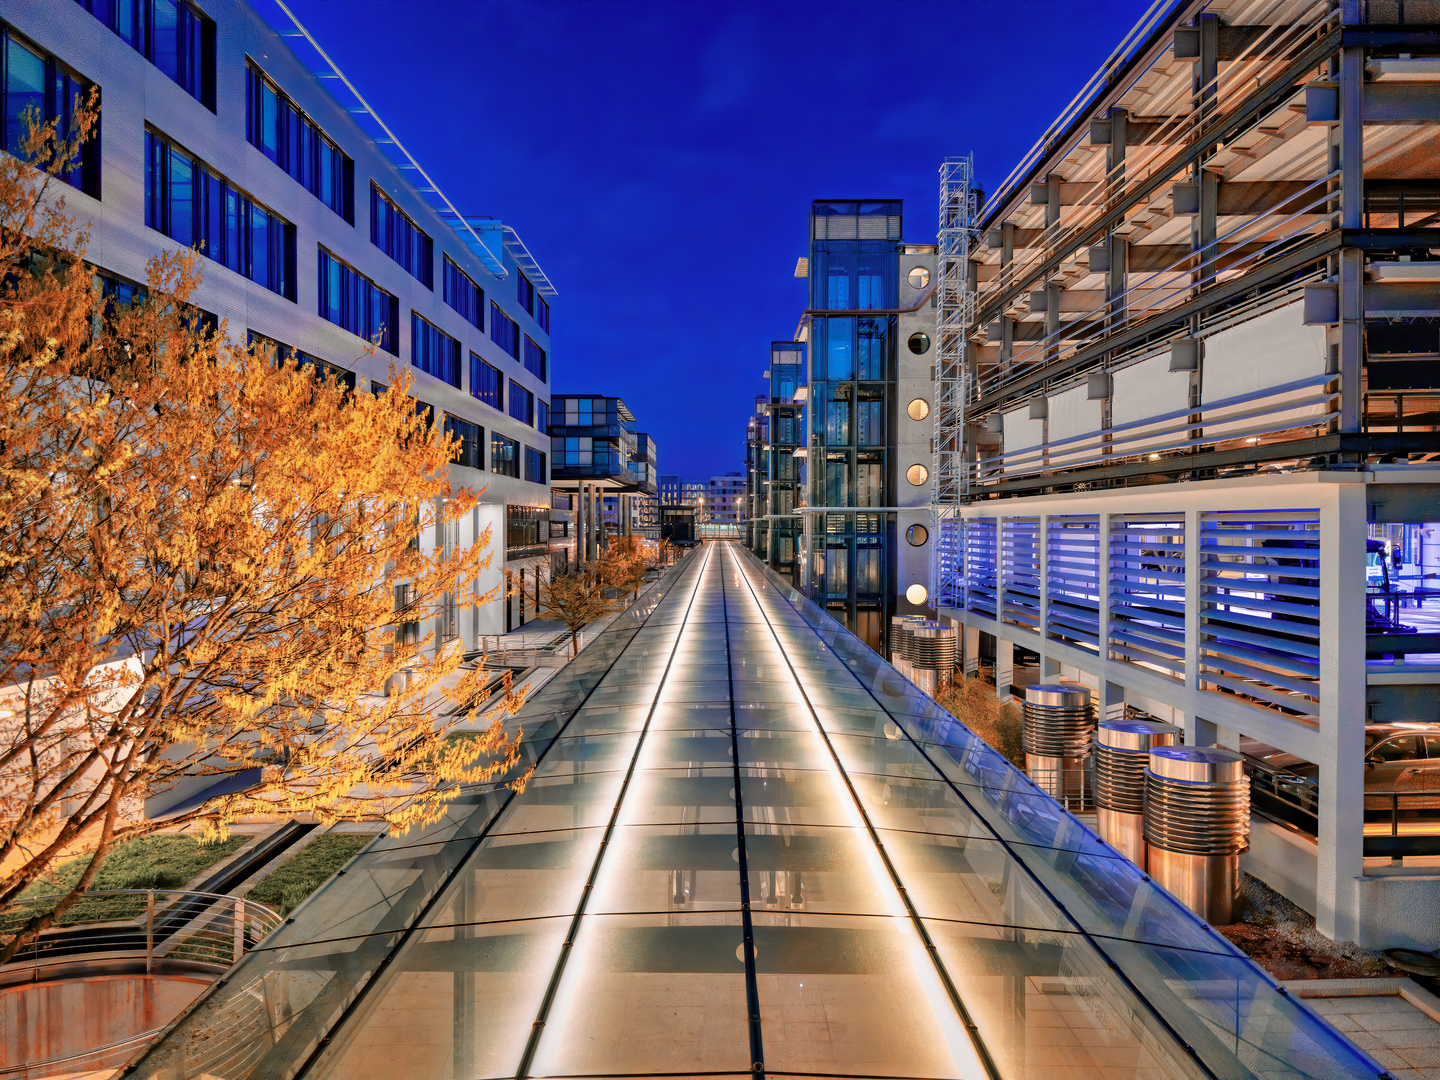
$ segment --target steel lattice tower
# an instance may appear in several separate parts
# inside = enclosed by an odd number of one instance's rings
[[[969,272],[969,257],[976,238],[979,196],[973,185],[973,156],[946,158],[940,166],[937,305],[937,352],[932,493],[938,531],[933,590],[936,605],[959,607],[962,585],[958,507],[969,496],[964,444],[964,411],[969,389],[967,367],[967,328],[973,323],[975,295]]]

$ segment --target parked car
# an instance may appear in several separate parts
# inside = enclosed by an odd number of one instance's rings
[[[1410,722],[1366,724],[1364,757],[1366,810],[1372,813],[1398,808],[1399,812],[1440,810],[1440,723]],[[1241,738],[1240,749],[1257,783],[1313,812],[1318,788],[1318,765],[1249,738]]]

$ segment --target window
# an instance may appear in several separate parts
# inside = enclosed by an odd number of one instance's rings
[[[532,339],[527,335],[525,335],[524,364],[526,370],[544,382],[548,381],[547,374],[547,353]]]
[[[215,107],[215,23],[185,0],[76,0],[79,4],[174,81],[213,112]]]
[[[522,272],[517,271],[517,298],[520,304],[528,314],[534,315],[535,290],[533,284]]]
[[[518,441],[493,432],[491,438],[491,469],[492,473],[518,478],[520,474],[519,445]]]
[[[0,85],[4,104],[0,119],[0,146],[16,156],[28,132],[24,114],[33,107],[38,113],[40,122],[55,121],[57,134],[63,139],[69,133],[73,119],[77,95],[83,96],[91,88],[89,83],[72,74],[53,58],[27,45],[9,33],[0,32],[0,62],[3,66],[3,81]],[[100,162],[99,127],[97,123],[90,139],[82,146],[78,158],[57,174],[61,180],[97,199],[100,195]]]
[[[525,447],[525,479],[530,482],[540,484],[548,484],[549,480],[545,453],[533,448]]]
[[[445,256],[443,262],[443,289],[445,302],[477,328],[483,331],[483,313],[484,293],[469,276],[456,265],[449,257]]]
[[[509,394],[509,416],[526,424],[533,426],[534,422],[534,394],[511,379]]]
[[[246,133],[248,141],[337,214],[353,225],[353,161],[270,80],[252,62],[247,65]]]
[[[412,365],[458,388],[460,384],[461,370],[461,346],[459,341],[451,337],[417,314],[412,312]]]
[[[549,435],[549,403],[543,399],[536,399],[536,418],[535,427],[542,433]]]
[[[375,344],[393,355],[399,355],[398,336],[395,328],[398,321],[398,300],[377,286],[366,277],[337,259],[322,246],[319,261],[319,316]]]
[[[499,370],[481,359],[478,355],[470,353],[470,395],[498,410],[504,410],[503,378]]]
[[[541,329],[548,334],[550,331],[550,307],[543,295],[537,298],[537,307],[535,313],[536,320]]]
[[[197,247],[204,255],[276,293],[294,301],[295,227],[248,197],[200,161],[161,135],[146,131],[145,211],[146,224],[186,247]]]
[[[247,345],[255,357],[263,360],[270,366],[278,367],[292,357],[299,368],[314,367],[317,381],[337,380],[352,391],[356,388],[357,380],[355,373],[295,349],[274,339],[247,329]]]
[[[460,443],[452,460],[458,465],[478,469],[483,469],[483,452],[482,447],[483,429],[477,425],[447,414],[445,421],[445,431]]]
[[[372,182],[371,191],[371,241],[428,288],[433,288],[433,243],[431,237],[422,230]]]
[[[519,360],[519,328],[517,323],[508,317],[493,300],[491,306],[491,327],[490,332],[492,340],[511,356]]]

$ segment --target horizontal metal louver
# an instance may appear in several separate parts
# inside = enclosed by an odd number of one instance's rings
[[[1109,579],[1109,655],[1114,659],[1140,664],[1171,677],[1183,678],[1185,669],[1185,612],[1184,523],[1180,516],[1115,516],[1110,519]]]
[[[1039,632],[1040,625],[1040,518],[1032,517],[1004,517],[1002,524],[1001,552],[1002,564],[1002,621]]]
[[[1232,692],[1269,707],[1306,717],[1319,714],[1319,611],[1320,546],[1318,509],[1204,513],[1200,541],[1201,619],[1201,683],[1208,688]]]
[[[1047,553],[1046,557],[1048,601],[1046,633],[1048,637],[1099,652],[1100,578],[1100,539],[1098,515],[1057,516],[1048,518]]]
[[[937,602],[939,606],[959,609],[963,607],[964,584],[964,552],[963,547],[964,523],[961,518],[941,518],[936,556],[937,560]]]
[[[900,239],[901,219],[898,215],[817,215],[812,218],[814,225],[814,240]]]
[[[992,618],[996,617],[996,548],[997,518],[971,518],[966,521],[965,536],[966,609]]]

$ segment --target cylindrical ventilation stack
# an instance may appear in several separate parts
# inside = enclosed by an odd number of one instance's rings
[[[910,627],[908,635],[909,657],[912,672],[909,676],[918,688],[933,696],[949,687],[956,661],[957,630],[933,620],[922,620]]]
[[[1160,746],[1151,750],[1145,777],[1144,837],[1148,845],[1148,869],[1153,878],[1207,922],[1222,925],[1233,921],[1239,886],[1239,855],[1248,848],[1249,816],[1249,781],[1245,774],[1241,755],[1224,747]]]
[[[1182,738],[1181,728],[1157,720],[1101,720],[1094,736],[1094,799],[1097,815],[1097,830],[1102,838],[1142,869],[1147,865],[1143,821],[1146,770],[1151,748],[1178,744]]]
[[[1026,757],[1026,771],[1034,783],[1072,810],[1084,809],[1087,801],[1085,774],[1095,723],[1089,690],[1083,686],[1068,684],[1036,684],[1026,688],[1023,708],[1022,747]]]
[[[891,664],[905,677],[913,680],[913,669],[911,659],[911,630],[915,625],[925,622],[924,617],[909,615],[892,616],[891,625]]]

